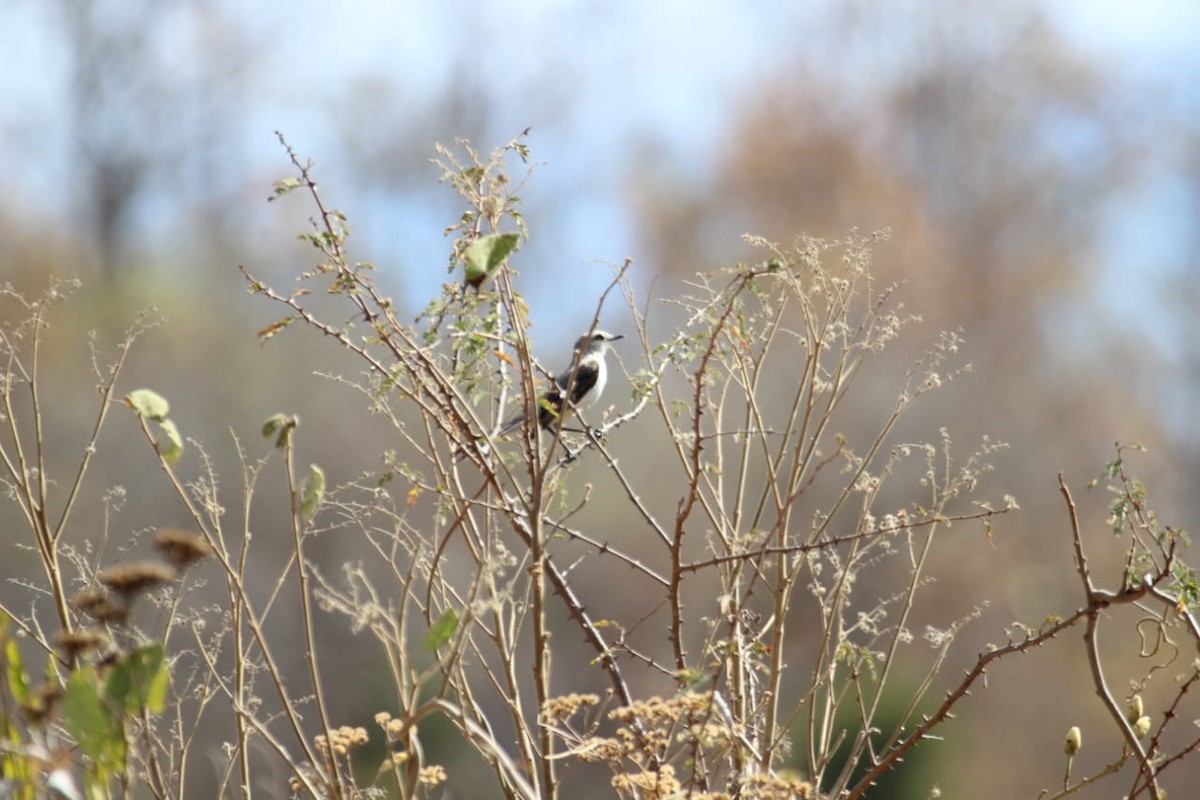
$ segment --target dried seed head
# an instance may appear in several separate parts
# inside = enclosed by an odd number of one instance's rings
[[[98,575],[99,581],[113,591],[126,597],[136,593],[153,589],[176,578],[177,572],[171,566],[152,561],[145,561],[128,564],[119,564]]]
[[[69,604],[79,612],[90,614],[94,608],[108,602],[109,596],[106,590],[99,588],[92,588],[83,591],[70,598]]]
[[[88,630],[78,630],[73,632],[59,631],[53,638],[55,645],[62,649],[69,659],[73,660],[82,653],[97,649],[106,642],[106,637],[99,632]]]
[[[69,602],[79,612],[87,615],[98,622],[111,622],[115,624],[123,624],[127,618],[129,611],[128,607],[121,598],[114,596],[104,589],[99,587],[94,587],[78,594],[71,598]]]
[[[42,723],[51,715],[57,702],[62,695],[62,689],[57,683],[49,682],[40,685],[31,691],[21,706],[22,713],[28,722],[35,724]]]
[[[211,555],[213,551],[211,546],[201,537],[179,529],[167,528],[157,532],[153,539],[153,543],[166,560],[176,567],[182,570]]]

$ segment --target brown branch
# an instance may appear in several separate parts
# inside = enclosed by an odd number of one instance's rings
[[[1091,609],[1085,608],[1077,611],[1034,636],[993,649],[981,654],[974,665],[955,688],[950,691],[938,709],[879,759],[846,793],[845,800],[855,800],[862,797],[880,777],[894,767],[901,759],[905,753],[927,737],[934,728],[951,718],[954,706],[969,694],[974,683],[985,674],[988,667],[997,660],[1016,653],[1021,653],[1044,644],[1089,615]]]

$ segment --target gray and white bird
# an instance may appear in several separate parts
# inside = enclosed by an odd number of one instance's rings
[[[544,430],[553,431],[559,416],[591,405],[601,394],[607,381],[607,367],[605,358],[610,348],[611,343],[625,337],[600,330],[579,337],[574,346],[572,362],[567,369],[555,378],[554,386],[538,397],[538,425]],[[522,413],[509,420],[500,429],[495,436],[503,436],[522,424],[526,416]],[[569,402],[564,406],[564,394],[570,389]]]

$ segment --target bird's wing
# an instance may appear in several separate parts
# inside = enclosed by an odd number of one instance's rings
[[[571,389],[571,403],[575,404],[588,395],[597,384],[600,371],[598,365],[590,360],[584,360],[579,365],[575,373],[574,383]],[[571,383],[572,370],[568,370],[556,379],[556,383],[560,390],[566,390]]]
[[[573,386],[571,379],[572,371],[568,370],[555,379],[555,384],[541,396],[538,410],[539,424],[543,429],[551,430],[558,415],[564,413],[570,413],[570,406],[576,406],[596,387],[600,372],[599,367],[592,360],[585,360],[576,368]],[[571,386],[571,401],[567,410],[563,410],[563,392]]]

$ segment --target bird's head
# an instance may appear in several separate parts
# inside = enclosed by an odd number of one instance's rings
[[[577,353],[589,354],[587,353],[603,354],[611,342],[624,338],[622,334],[612,334],[602,330],[595,330],[589,334],[585,333],[576,341],[574,349]]]

